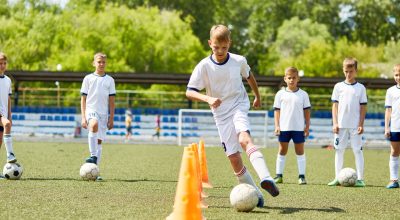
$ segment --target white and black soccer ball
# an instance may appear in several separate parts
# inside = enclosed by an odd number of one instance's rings
[[[338,176],[338,180],[341,186],[345,186],[346,187],[350,186],[354,186],[357,180],[357,174],[355,170],[351,168],[344,168],[339,172]]]
[[[96,180],[96,179],[99,175],[99,169],[97,165],[93,163],[86,163],[82,165],[80,169],[80,176],[85,180]]]
[[[3,174],[6,179],[15,180],[19,180],[22,175],[23,171],[23,167],[18,163],[6,163],[3,169]]]
[[[251,185],[243,183],[241,183],[233,188],[230,194],[230,201],[231,205],[238,211],[241,212],[249,212],[253,210],[256,206],[258,202],[258,197],[257,190]]]

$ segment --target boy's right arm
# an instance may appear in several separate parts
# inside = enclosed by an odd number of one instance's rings
[[[391,113],[392,109],[390,108],[386,108],[385,113],[385,137],[389,138],[390,136],[390,125],[389,127],[391,117]]]
[[[206,102],[212,107],[215,108],[219,107],[222,102],[219,98],[216,98],[202,94],[194,90],[189,89],[186,91],[186,95],[188,99],[193,100],[201,101]]]
[[[280,115],[280,111],[281,110],[277,109],[275,110],[274,111],[274,118],[275,128],[274,132],[276,136],[279,136],[280,134],[280,127],[279,123]]]
[[[81,119],[82,117],[81,123],[82,127],[86,129],[87,127],[86,112],[86,96],[82,95],[81,98],[81,115],[82,113]]]
[[[332,107],[332,112],[333,128],[333,133],[337,134],[339,132],[338,121],[338,102],[333,102]]]

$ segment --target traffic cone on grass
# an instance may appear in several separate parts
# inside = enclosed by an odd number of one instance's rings
[[[209,180],[208,175],[207,161],[206,158],[205,145],[203,140],[200,140],[199,145],[199,156],[201,175],[201,180],[203,188],[213,188]]]
[[[198,146],[196,143],[192,143],[191,146],[194,152],[196,165],[196,169],[198,180],[198,187],[200,194],[200,207],[203,208],[208,208],[208,204],[204,201],[204,198],[208,197],[203,190],[202,184],[201,181],[200,164],[199,159]]]

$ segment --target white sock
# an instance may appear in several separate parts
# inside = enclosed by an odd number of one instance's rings
[[[305,154],[301,155],[297,155],[297,159],[298,169],[299,175],[305,175],[306,167],[306,159]]]
[[[343,166],[343,162],[344,158],[345,149],[336,149],[335,154],[335,177],[337,180],[338,176],[338,175],[341,170]]]
[[[260,179],[261,180],[267,179],[272,179],[270,175],[270,173],[267,167],[263,156],[261,152],[254,146],[250,147],[247,147],[247,151],[246,152],[252,164]]]
[[[102,146],[103,145],[99,144],[97,146],[97,154],[96,152],[97,158],[97,165],[99,166],[101,160],[102,150]]]
[[[355,150],[353,148],[353,152],[355,156],[356,167],[357,171],[358,180],[363,180],[364,168],[364,162],[363,151],[361,149]]]
[[[12,143],[12,139],[11,134],[4,134],[4,137],[3,138],[7,154],[7,157],[10,153],[14,153]]]
[[[96,156],[97,154],[97,131],[96,133],[89,131],[88,136],[88,140],[90,155],[92,156]]]
[[[390,156],[389,164],[390,176],[390,180],[398,180],[398,176],[399,162],[399,157],[396,157]]]
[[[283,174],[284,169],[285,165],[285,161],[286,157],[287,156],[283,155],[278,154],[277,156],[276,165],[276,174]]]
[[[258,194],[262,196],[262,194],[260,190],[256,185],[246,167],[244,165],[243,167],[239,173],[235,173],[235,174],[237,178],[239,183],[246,183],[251,185],[257,190]]]

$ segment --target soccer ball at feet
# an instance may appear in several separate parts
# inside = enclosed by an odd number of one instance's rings
[[[355,170],[351,168],[344,168],[339,172],[338,176],[338,180],[341,186],[346,186],[344,187],[350,186],[354,186],[357,180],[357,174]]]
[[[249,212],[253,210],[256,206],[258,202],[258,197],[257,190],[251,185],[243,183],[241,183],[233,188],[230,194],[230,201],[231,205],[238,211],[241,212]]]
[[[3,173],[4,177],[11,180],[15,180],[20,179],[21,176],[23,172],[23,168],[20,164],[16,163],[6,163],[3,169]]]
[[[99,174],[99,169],[97,165],[93,163],[86,163],[82,165],[80,169],[80,176],[85,180],[96,180]]]

